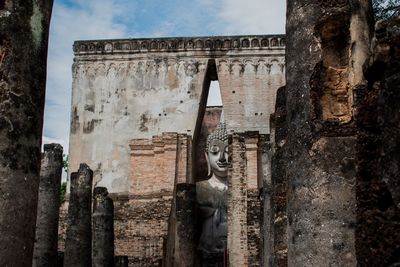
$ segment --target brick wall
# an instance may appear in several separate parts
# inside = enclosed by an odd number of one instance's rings
[[[162,262],[164,253],[164,248],[167,237],[168,223],[172,202],[172,193],[168,192],[143,196],[132,196],[124,198],[121,196],[114,201],[115,209],[115,217],[114,221],[115,233],[115,255],[125,255],[129,256],[129,266],[145,267],[148,266],[162,266]]]
[[[229,266],[261,266],[261,253],[260,228],[262,223],[261,204],[259,197],[259,175],[263,172],[258,170],[259,162],[261,160],[259,150],[258,152],[259,137],[258,133],[252,132],[246,133],[234,133],[230,138],[230,157],[231,165],[228,172],[228,191],[228,242]]]
[[[186,134],[164,133],[149,139],[134,139],[130,141],[131,157],[130,193],[125,200],[115,201],[115,246],[116,255],[129,255],[130,266],[161,266],[166,256],[169,223],[172,226],[176,223],[171,221],[171,212],[175,204],[174,200],[175,188],[178,183],[191,183],[190,167],[191,155],[190,151],[191,139]]]

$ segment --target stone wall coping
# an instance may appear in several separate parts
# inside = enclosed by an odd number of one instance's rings
[[[102,54],[138,53],[159,52],[171,52],[194,51],[213,51],[236,50],[250,50],[285,49],[285,34],[277,34],[275,35],[258,35],[236,36],[220,36],[198,37],[179,37],[157,38],[122,39],[96,40],[79,40],[74,42],[73,49],[75,55]]]

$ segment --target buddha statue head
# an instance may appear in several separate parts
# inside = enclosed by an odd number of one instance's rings
[[[228,172],[228,135],[226,129],[225,123],[219,123],[216,129],[212,133],[208,135],[205,153],[208,166],[208,177],[213,177],[214,176],[220,180],[225,180],[227,176]]]

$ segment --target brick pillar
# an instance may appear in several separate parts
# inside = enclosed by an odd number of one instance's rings
[[[260,199],[260,190],[262,186],[262,154],[260,150],[266,136],[260,136],[258,132],[247,132],[245,133],[235,133],[230,136],[230,143],[229,147],[230,159],[230,166],[228,170],[228,231],[227,240],[229,266],[261,266],[261,238],[262,211],[262,207]]]
[[[231,163],[228,172],[228,226],[227,243],[229,266],[248,266],[247,231],[247,166],[245,138],[242,134],[235,133],[230,136],[229,145],[230,161]]]
[[[245,140],[247,177],[246,188],[247,192],[246,201],[246,209],[247,245],[247,253],[248,265],[254,267],[261,266],[261,235],[260,230],[262,221],[261,204],[259,196],[260,196],[260,190],[262,186],[262,170],[259,146],[262,142],[263,137],[260,138],[259,132],[246,132],[244,135]]]
[[[288,266],[357,266],[355,243],[356,205],[356,173],[355,162],[356,156],[357,130],[354,124],[354,94],[366,84],[363,74],[363,68],[369,57],[370,26],[368,20],[371,16],[370,1],[353,0],[349,1],[288,0],[287,4],[286,89],[287,124],[288,126],[284,164],[288,185],[287,197],[288,227]]]
[[[58,225],[60,201],[60,192],[63,161],[63,148],[58,144],[46,144],[44,147],[44,151],[41,164],[39,190],[37,219],[36,226],[36,234],[34,250],[33,266],[56,266],[57,258],[57,249]]]
[[[93,172],[86,164],[81,164],[78,172],[71,173],[71,186],[68,213],[68,218],[66,234],[64,264],[67,267],[86,267],[91,266],[91,217],[92,184]]]
[[[93,193],[93,203],[92,226],[92,266],[100,267],[113,266],[114,256],[114,211],[112,198],[108,197],[108,193],[107,188],[103,187],[95,187]]]
[[[43,115],[45,92],[47,50],[49,25],[53,0],[47,0],[27,1],[23,0],[15,0],[11,1],[0,1],[0,34],[1,38],[0,47],[0,75],[1,79],[0,92],[0,230],[0,266],[31,266],[32,264],[38,196],[40,164],[40,151],[42,135]]]

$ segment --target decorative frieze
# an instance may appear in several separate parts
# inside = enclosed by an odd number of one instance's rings
[[[75,41],[73,48],[75,55],[94,54],[99,54],[138,53],[161,52],[200,51],[236,50],[282,49],[285,49],[285,35],[261,35],[259,36],[207,37],[193,38],[170,38],[146,39],[105,40],[81,41]]]
[[[120,77],[130,77],[147,74],[154,75],[158,75],[173,71],[178,75],[178,73],[185,74],[188,76],[193,76],[200,72],[205,72],[207,63],[194,60],[183,60],[161,59],[146,60],[139,60],[116,63],[111,61],[109,62],[104,61],[100,62],[94,62],[74,63],[73,68],[73,78],[86,76],[94,78],[97,77],[111,76],[115,77],[117,75]]]
[[[261,57],[256,58],[230,58],[218,60],[218,66],[217,64],[218,71],[222,73],[234,75],[238,75],[242,73],[247,72],[259,73],[264,75],[269,74],[280,74],[284,73],[285,66],[284,57]]]

